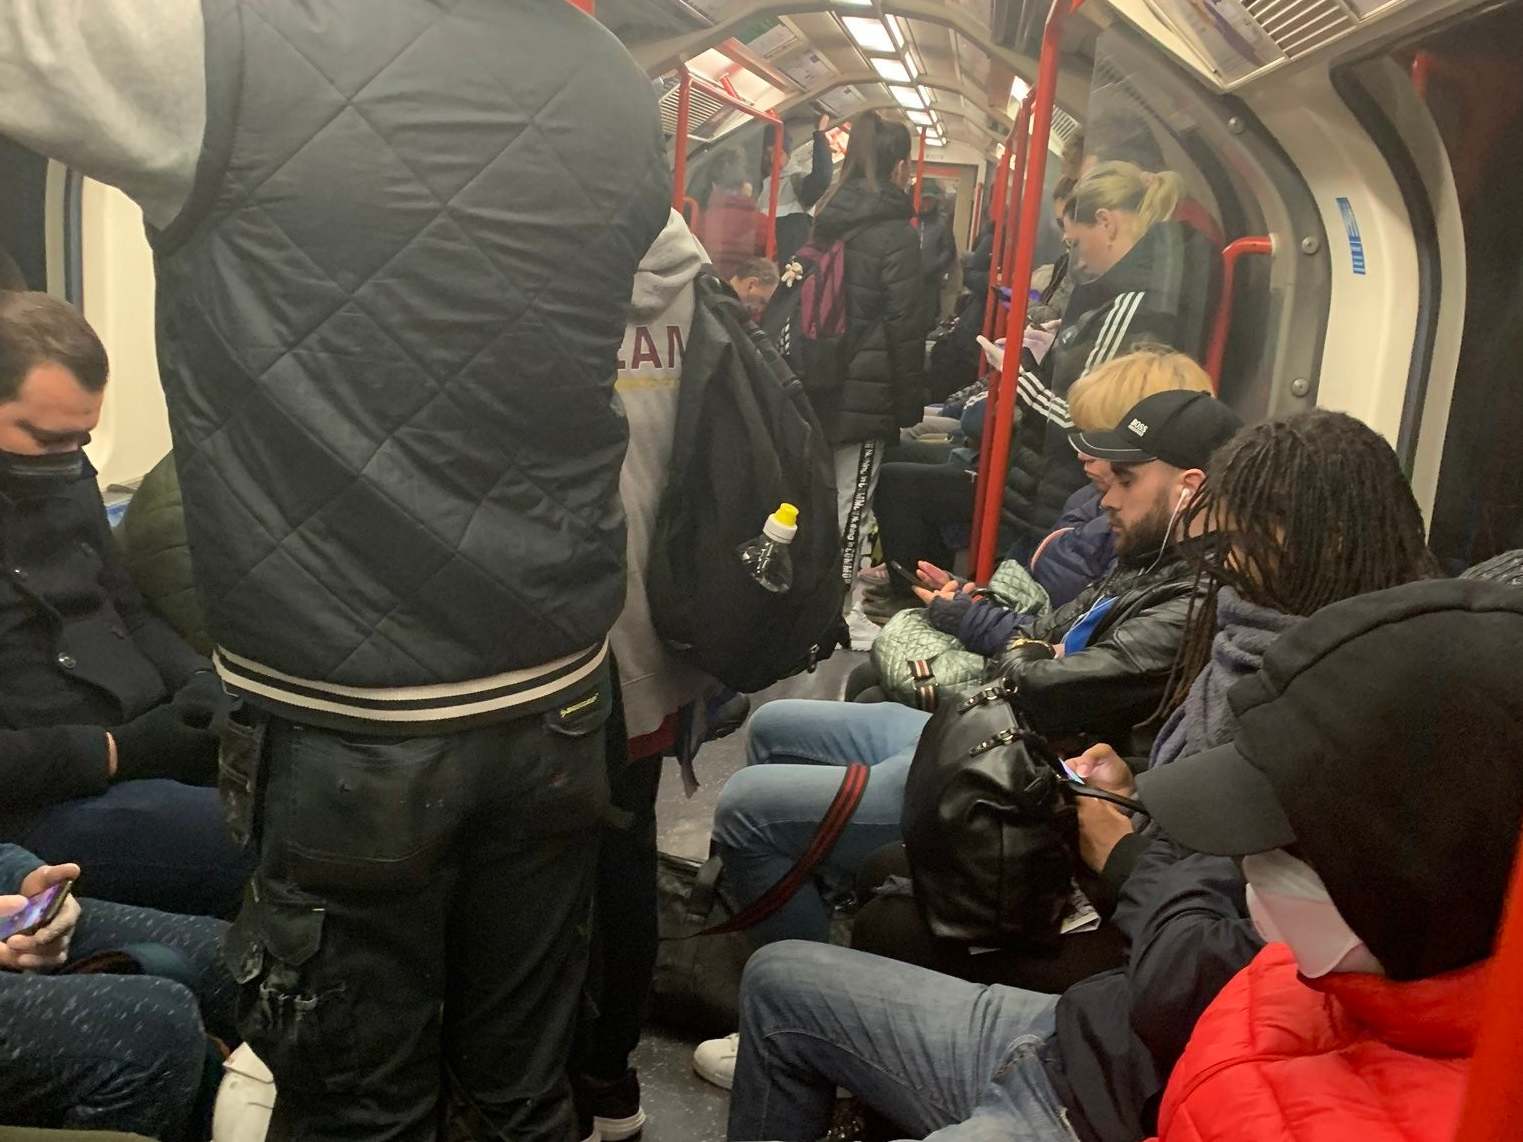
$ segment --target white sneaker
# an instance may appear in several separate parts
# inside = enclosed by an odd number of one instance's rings
[[[738,1031],[723,1038],[704,1041],[695,1049],[693,1057],[693,1068],[702,1079],[726,1090],[732,1090],[740,1037]]]
[[[883,628],[870,620],[865,614],[859,601],[846,615],[846,621],[851,640],[851,651],[870,651]]]

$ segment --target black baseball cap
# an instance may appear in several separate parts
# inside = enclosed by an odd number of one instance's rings
[[[1178,842],[1199,852],[1235,857],[1290,846],[1319,873],[1340,913],[1395,980],[1422,978],[1464,966],[1488,956],[1497,930],[1523,813],[1523,590],[1499,583],[1444,579],[1409,584],[1331,604],[1275,640],[1258,673],[1232,687],[1227,698],[1239,725],[1235,741],[1139,775],[1139,797],[1161,827]]]
[[[1206,393],[1172,389],[1146,397],[1125,414],[1116,428],[1095,432],[1072,430],[1068,437],[1076,450],[1113,463],[1141,463],[1158,460],[1182,469],[1205,469],[1213,452],[1242,429],[1243,421],[1230,407]]]

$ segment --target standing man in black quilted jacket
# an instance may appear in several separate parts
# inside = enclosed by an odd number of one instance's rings
[[[849,584],[855,577],[885,441],[897,440],[899,429],[920,421],[925,400],[925,338],[928,330],[919,236],[910,224],[914,208],[905,187],[909,181],[910,133],[902,123],[883,122],[873,111],[853,119],[847,154],[838,183],[827,194],[817,211],[813,242],[819,248],[844,239],[846,256],[844,274],[849,362],[842,385],[829,391],[808,390],[837,459],[836,472],[840,526],[843,544],[843,576]]]
[[[625,536],[617,489],[626,433],[611,388],[635,268],[668,217],[668,177],[650,85],[614,37],[563,0],[14,0],[0,8],[0,133],[123,189],[143,207],[156,257],[158,344],[194,567],[221,676],[252,714],[223,744],[224,799],[236,830],[261,857],[227,955],[244,995],[241,1031],[276,1075],[275,1138],[433,1140],[445,1088],[473,1136],[567,1141],[575,1130],[564,1070],[584,969],[598,818],[606,799],[602,725],[609,707],[606,635],[623,604]]]

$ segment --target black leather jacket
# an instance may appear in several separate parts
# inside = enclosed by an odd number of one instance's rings
[[[1053,739],[1084,737],[1111,743],[1123,756],[1148,752],[1160,721],[1156,716],[1182,641],[1196,586],[1196,571],[1175,546],[1154,566],[1156,551],[1133,560],[1121,559],[1112,573],[1039,622],[1029,638],[1055,645],[1102,597],[1115,596],[1116,602],[1101,618],[1083,651],[1052,659],[1040,645],[1015,643],[991,662],[991,672],[1015,686],[1017,702],[1036,730]]]

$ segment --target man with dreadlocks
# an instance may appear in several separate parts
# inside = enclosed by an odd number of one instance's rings
[[[1331,602],[1440,574],[1427,548],[1422,517],[1393,450],[1375,431],[1346,414],[1317,410],[1261,424],[1240,434],[1215,457],[1211,478],[1185,514],[1182,531],[1203,536],[1187,548],[1201,583],[1165,706],[1169,713],[1142,768],[1153,768],[1232,740],[1236,726],[1224,696],[1236,681],[1257,671],[1264,654],[1279,635]],[[1079,805],[1081,856],[1116,891],[1126,881],[1150,837],[1137,820],[1091,797]],[[1133,770],[1108,744],[1094,746],[1069,764],[1088,782],[1127,795],[1134,793]]]
[[[1244,876],[1234,858],[1189,851],[1150,825],[1144,852],[1125,882],[1112,920],[1130,945],[1126,966],[1081,980],[1058,997],[1004,986],[980,986],[839,947],[795,942],[766,947],[749,962],[742,988],[742,1031],[730,1113],[730,1139],[808,1139],[822,1134],[837,1086],[844,1086],[916,1137],[965,1140],[1018,1137],[1026,1142],[1133,1142],[1154,1134],[1159,1098],[1204,1010],[1265,945],[1247,906]],[[1186,501],[1175,531],[1196,538],[1184,546],[1200,587],[1174,681],[1177,706],[1151,758],[1156,767],[1234,740],[1239,729],[1223,693],[1234,679],[1256,672],[1271,642],[1315,612],[1324,611],[1273,654],[1313,669],[1321,654],[1300,654],[1346,616],[1373,613],[1411,596],[1388,591],[1361,611],[1329,605],[1436,575],[1417,507],[1391,448],[1372,430],[1343,414],[1316,410],[1246,429],[1213,456],[1209,481]],[[1350,754],[1349,734],[1330,747],[1326,717],[1301,717],[1285,702],[1242,733],[1270,751],[1282,736],[1315,739],[1311,760],[1377,772],[1391,747]],[[1495,659],[1507,636],[1487,633],[1477,605],[1516,613],[1516,605],[1487,584],[1422,584],[1473,637],[1485,637]],[[1371,660],[1371,688],[1347,695],[1350,717],[1388,726],[1414,671],[1392,684]],[[1243,1015],[1241,982],[1226,1000],[1239,1038],[1212,1040],[1215,1053],[1252,1063],[1241,1028],[1283,1030],[1282,1010]],[[1204,804],[1195,789],[1206,775],[1196,771],[1191,782],[1172,781],[1174,820],[1203,828],[1244,807]],[[1175,1112],[1162,1142],[1206,1136],[1177,1106],[1221,1065],[1170,1091]],[[1260,679],[1232,695],[1240,711],[1268,689],[1289,687],[1273,658]],[[1094,751],[1077,761],[1098,785],[1118,763]],[[1155,441],[1153,425],[1139,417],[1122,423],[1134,436]],[[1308,948],[1332,928],[1300,924]],[[1143,777],[1143,803],[1158,791],[1162,772]],[[1405,923],[1394,923],[1388,947],[1410,942]],[[1301,1037],[1301,1053],[1327,1051],[1325,1041]],[[1117,441],[1091,438],[1081,446],[1106,450]],[[1417,762],[1432,767],[1431,750],[1413,750]],[[1392,735],[1430,745],[1434,734]],[[1345,661],[1343,678],[1358,670],[1358,655]],[[1320,675],[1303,690],[1326,689]]]

